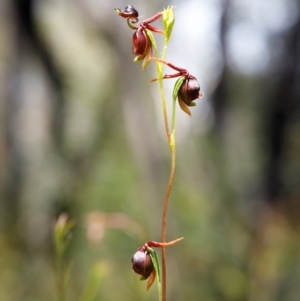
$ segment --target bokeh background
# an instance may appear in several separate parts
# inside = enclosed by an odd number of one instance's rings
[[[4,301],[58,300],[55,282],[55,255],[53,241],[53,228],[57,217],[63,212],[76,221],[68,254],[73,263],[65,300],[79,300],[93,268],[100,264],[103,274],[96,300],[157,300],[156,285],[147,292],[145,286],[131,270],[130,258],[137,248],[149,240],[160,240],[161,211],[170,168],[170,155],[163,127],[161,107],[157,85],[147,83],[156,73],[151,66],[142,72],[140,63],[134,63],[131,48],[132,31],[127,27],[125,20],[115,14],[114,7],[124,8],[128,3],[121,0],[0,0],[0,292],[0,299]],[[168,250],[168,299],[174,301],[300,301],[300,242],[299,238],[300,156],[300,1],[293,0],[176,0],[172,2],[135,0],[131,4],[138,10],[142,20],[153,15],[168,5],[176,5],[173,35],[168,48],[167,60],[186,68],[199,80],[204,96],[192,110],[192,118],[178,110],[176,127],[177,137],[177,171],[168,214],[168,240],[184,236],[184,241]],[[171,99],[173,80],[165,81],[166,94]]]

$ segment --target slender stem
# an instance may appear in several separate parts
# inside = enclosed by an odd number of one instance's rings
[[[161,98],[162,104],[164,122],[165,130],[168,142],[169,146],[171,141],[171,136],[168,121],[167,109],[166,104],[166,99],[164,91],[163,82],[163,69],[164,65],[163,64],[156,61],[156,65],[158,77],[157,79],[158,81]],[[159,291],[159,300],[162,301],[166,301],[166,258],[165,247],[162,247],[162,272],[161,283],[158,285],[160,286]],[[162,221],[163,219],[162,226],[162,242],[164,243],[166,240],[166,215],[165,211],[166,203],[166,199],[165,197],[164,204],[163,214]],[[166,38],[164,41],[164,47],[162,55],[162,59],[164,59],[166,55]],[[158,57],[158,53],[157,49],[155,49],[155,53],[156,57]]]
[[[56,282],[57,280],[57,286],[58,300],[60,301],[64,301],[65,299],[65,294],[64,285],[65,281],[64,276],[63,257],[64,256],[60,253],[61,254],[57,254],[57,269],[56,274],[57,272],[56,278],[57,276]]]
[[[172,111],[171,128],[171,133],[173,140],[172,142],[171,140],[171,145],[174,145],[174,149],[175,147],[175,126],[176,110],[176,99],[177,98],[173,99]]]
[[[163,83],[161,78],[159,78],[158,83],[159,81],[159,86],[162,102],[163,111],[164,119],[164,124],[167,137],[168,142],[170,145],[171,137],[168,121],[167,111],[166,104],[166,100],[164,92]]]
[[[163,209],[162,222],[162,242],[166,242],[166,237],[167,217],[168,205],[174,177],[175,173],[175,166],[176,158],[175,145],[171,145],[170,147],[171,151],[171,170],[168,184],[165,196]],[[162,283],[163,301],[166,301],[166,247],[162,247]]]
[[[171,168],[169,180],[165,196],[163,208],[162,219],[162,242],[165,243],[166,241],[167,219],[168,205],[174,177],[175,173],[175,159],[176,161],[175,144],[171,141],[175,138],[170,135],[175,135],[174,128],[174,110],[173,108],[172,117],[172,130],[171,134],[168,126],[168,131],[166,130],[167,137],[171,152]],[[166,266],[166,247],[162,247],[162,301],[167,301],[166,292],[167,285]],[[165,60],[167,45],[168,42],[166,38],[164,41],[164,46],[162,55],[161,60]],[[165,119],[166,121],[166,116]]]
[[[168,142],[170,145],[171,137],[170,130],[169,128],[167,110],[166,103],[166,99],[164,91],[163,82],[163,65],[156,61],[157,70],[158,76],[158,81],[159,87],[162,103],[163,114],[165,130],[167,137]],[[163,59],[166,55],[166,47],[164,47],[162,57]],[[156,58],[158,55],[157,50],[156,52]]]
[[[163,85],[163,70],[164,64],[156,61],[158,77],[159,88],[161,96],[163,112],[165,129],[167,138],[171,153],[171,168],[170,175],[165,195],[163,208],[162,219],[162,243],[166,242],[167,216],[169,200],[174,178],[175,172],[176,155],[175,148],[175,112],[176,102],[173,102],[172,113],[171,128],[171,132],[169,127],[167,111],[166,104],[166,100]],[[167,301],[166,292],[167,283],[166,270],[166,248],[164,245],[162,248],[162,278],[161,276],[162,283],[161,292],[159,299],[162,301]],[[161,60],[165,61],[168,40],[166,38],[164,41],[164,46],[161,58]],[[156,57],[158,57],[158,54],[156,50]]]

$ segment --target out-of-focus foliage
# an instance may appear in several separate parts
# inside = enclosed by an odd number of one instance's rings
[[[131,44],[132,32],[114,12],[114,6],[124,8],[127,3],[98,0],[91,1],[79,0],[5,0],[0,3],[0,280],[0,299],[4,301],[58,300],[55,279],[55,247],[52,239],[56,219],[63,212],[76,221],[66,256],[73,263],[65,300],[156,300],[156,286],[146,293],[145,286],[131,270],[130,259],[135,250],[149,240],[160,240],[161,212],[170,166],[169,151],[163,129],[161,108],[156,83],[147,83],[153,76],[151,67],[142,73],[141,65],[132,61]],[[179,1],[170,3],[159,1],[141,1],[132,3],[145,18],[170,5],[176,5],[174,29],[167,57],[196,76],[205,95],[192,110],[192,119],[178,110],[177,127],[177,168],[168,219],[168,240],[183,236],[184,240],[168,250],[168,299],[196,301],[298,301],[300,294],[299,186],[300,182],[300,85],[300,5],[298,0],[209,0]],[[171,102],[173,81],[165,83]],[[101,278],[98,295],[94,284]]]

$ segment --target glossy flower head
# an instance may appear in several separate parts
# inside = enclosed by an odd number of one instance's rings
[[[179,238],[170,242],[161,243],[161,242],[150,241],[146,243],[138,249],[131,259],[133,271],[141,276],[141,280],[148,279],[147,284],[147,291],[151,287],[155,280],[157,275],[160,280],[160,274],[159,261],[156,252],[152,249],[153,247],[158,248],[166,247],[171,246],[183,239],[183,237]]]
[[[188,75],[184,76],[184,79],[178,90],[178,102],[182,110],[188,114],[191,115],[190,110],[186,107],[196,106],[195,102],[194,104],[194,100],[195,100],[202,97],[204,95],[203,94],[200,90],[200,86],[197,80],[194,76],[188,74]]]
[[[165,75],[161,78],[167,79],[179,77],[174,86],[173,93],[173,98],[175,101],[178,97],[178,102],[182,110],[189,115],[191,115],[190,109],[187,107],[196,106],[196,105],[193,101],[203,96],[203,94],[200,90],[200,86],[196,78],[192,75],[185,69],[176,66],[169,62],[156,58],[151,58],[166,65],[177,71],[177,73],[168,75],[169,74]],[[156,78],[150,81],[155,81],[159,78]]]
[[[149,278],[154,269],[154,268],[151,257],[148,252],[146,248],[141,248],[134,254],[131,261],[132,261],[132,268],[134,272],[140,275],[142,280]]]

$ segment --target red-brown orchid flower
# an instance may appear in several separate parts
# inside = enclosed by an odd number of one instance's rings
[[[200,86],[197,80],[193,75],[187,74],[182,76],[186,77],[185,78],[182,83],[179,89],[178,94],[178,101],[181,108],[185,111],[185,110],[182,105],[183,103],[188,106],[194,106],[196,105],[193,101],[203,96],[203,94],[200,90]]]
[[[203,94],[200,90],[200,86],[195,76],[191,75],[187,70],[176,66],[169,62],[156,58],[151,58],[165,64],[178,72],[174,74],[169,75],[165,75],[161,78],[166,79],[180,77],[177,81],[174,88],[174,92],[178,98],[178,102],[182,110],[189,115],[191,115],[190,109],[187,107],[196,106],[194,100],[201,98]],[[152,82],[158,80],[157,78],[150,81]]]
[[[137,27],[132,24],[138,23],[138,14],[137,10],[135,10],[133,6],[129,5],[123,10],[116,8],[115,9],[118,15],[122,17],[127,19],[127,23],[130,28],[135,30],[132,40],[133,44],[132,45],[132,51],[134,55],[136,55],[135,61],[144,59],[143,68],[148,64],[151,58],[152,54],[152,45],[151,32],[154,32],[163,34],[164,32],[158,28],[157,28],[149,24],[160,18],[163,14],[161,11],[152,17],[145,20]]]
[[[154,248],[159,248],[171,246],[180,241],[184,238],[182,237],[177,239],[170,242],[166,242],[164,243],[160,242],[150,241],[146,243],[138,249],[131,259],[133,271],[138,274],[141,275],[141,280],[143,280],[148,279],[147,286],[147,290],[149,289],[155,280],[156,276],[156,269],[154,265],[159,263],[157,263],[153,262],[153,257],[152,259],[151,252],[153,255],[153,251],[151,248],[156,247]],[[160,277],[160,275],[157,276]]]

